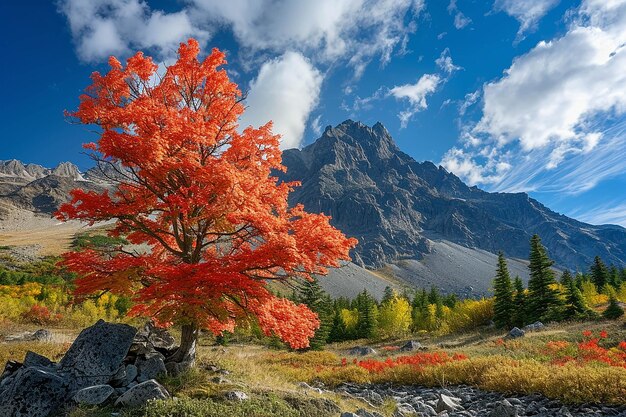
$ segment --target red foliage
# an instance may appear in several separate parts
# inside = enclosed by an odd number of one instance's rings
[[[41,306],[36,304],[31,307],[29,311],[22,313],[21,317],[26,321],[36,324],[41,325],[47,325],[57,323],[62,319],[62,315],[60,313],[52,314],[46,306]]]
[[[604,331],[599,332],[599,337],[593,338],[593,332],[588,330],[583,332],[583,340],[577,344],[573,345],[565,341],[551,341],[546,344],[546,354],[550,357],[553,364],[562,365],[569,363],[574,363],[582,365],[590,362],[603,363],[610,366],[626,368],[626,341],[622,341],[615,348],[608,348],[599,345],[600,340],[608,338],[608,332]]]
[[[112,56],[108,74],[92,73],[93,83],[81,97],[78,111],[67,114],[85,124],[96,124],[101,130],[99,141],[85,145],[101,160],[121,164],[126,170],[115,192],[98,194],[74,189],[71,202],[62,206],[56,215],[61,220],[78,219],[91,223],[116,220],[113,236],[125,235],[130,242],[150,246],[148,253],[100,253],[92,249],[65,254],[63,264],[78,275],[76,293],[81,296],[104,290],[132,296],[135,304],[130,314],[153,317],[164,327],[175,322],[192,323],[218,334],[255,314],[264,333],[275,334],[295,348],[306,347],[320,321],[305,307],[274,297],[265,286],[269,280],[308,279],[349,258],[349,251],[356,243],[331,226],[327,215],[306,213],[301,205],[289,209],[286,197],[297,183],[279,183],[273,172],[284,171],[278,137],[271,132],[271,122],[259,128],[248,127],[239,134],[237,122],[244,110],[241,93],[221,67],[225,64],[224,54],[215,49],[203,60],[198,60],[199,43],[191,39],[178,48],[179,59],[162,75],[156,75],[157,65],[140,52],[128,59],[125,67]]]
[[[388,358],[384,361],[369,359],[357,362],[359,366],[371,372],[381,372],[386,369],[398,366],[407,365],[419,368],[426,366],[432,366],[439,365],[455,361],[463,360],[467,359],[467,356],[460,354],[455,354],[451,356],[444,352],[434,352],[432,353],[418,353],[413,355],[401,356],[394,358]]]

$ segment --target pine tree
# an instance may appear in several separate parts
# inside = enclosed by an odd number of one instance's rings
[[[513,315],[514,309],[512,285],[505,257],[503,253],[499,251],[498,256],[498,264],[494,281],[494,322],[497,327],[511,327],[513,320]]]
[[[559,319],[560,312],[559,310],[562,305],[558,291],[553,287],[556,283],[553,272],[551,268],[554,262],[549,258],[539,236],[535,234],[531,239],[530,244],[530,278],[528,288],[528,304],[527,317],[530,323],[540,320],[547,321]]]
[[[613,288],[617,289],[620,287],[622,280],[621,282],[620,272],[618,268],[614,265],[610,265],[612,266],[609,269],[609,278],[608,282]]]
[[[437,288],[433,286],[432,286],[429,294],[428,295],[428,303],[437,305],[441,303],[441,296]]]
[[[563,286],[567,288],[568,287],[570,283],[574,282],[574,280],[569,270],[565,269],[567,270],[564,270],[561,277],[560,282]]]
[[[344,341],[349,339],[351,335],[349,335],[344,321],[341,316],[341,312],[342,308],[335,306],[332,325],[328,338],[328,342],[337,342]]]
[[[333,317],[332,302],[328,294],[321,287],[317,279],[310,281],[305,281],[299,289],[298,300],[302,303],[308,306],[310,310],[316,313],[320,322],[320,327],[315,331],[315,335],[310,340],[310,349],[319,350],[323,348],[327,341],[333,324]]]
[[[514,305],[515,307],[513,317],[513,325],[520,327],[524,326],[526,323],[526,296],[524,286],[522,281],[520,277],[516,275],[514,282],[515,293],[514,296]]]
[[[382,297],[381,304],[384,304],[389,302],[395,298],[397,294],[396,293],[390,286],[386,286],[384,290],[383,299]]]
[[[358,311],[358,320],[356,332],[358,338],[371,338],[375,335],[377,327],[377,315],[378,311],[376,302],[370,294],[365,290],[356,297],[356,307]]]
[[[611,319],[612,320],[617,319],[624,315],[624,310],[619,304],[615,296],[611,296],[609,300],[609,304],[607,308],[603,313],[603,317],[607,319]]]
[[[602,290],[605,285],[609,280],[609,274],[608,270],[603,262],[599,256],[596,256],[592,265],[590,269],[591,273],[591,278],[592,282],[596,285],[598,292],[602,291]]]
[[[588,307],[581,292],[576,285],[574,281],[570,279],[565,286],[566,307],[564,313],[566,319],[584,319],[589,318],[594,315],[593,311]]]

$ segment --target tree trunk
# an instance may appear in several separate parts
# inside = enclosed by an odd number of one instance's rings
[[[198,327],[195,323],[182,325],[182,329],[181,342],[179,348],[165,361],[178,363],[186,367],[192,367],[195,365],[196,355],[196,348],[199,331]]]

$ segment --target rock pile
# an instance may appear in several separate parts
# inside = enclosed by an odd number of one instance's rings
[[[180,372],[180,364],[166,364],[165,359],[176,350],[176,340],[166,331],[155,327],[149,322],[140,331],[128,325],[107,323],[101,320],[81,332],[59,363],[55,363],[45,357],[32,352],[27,353],[23,363],[9,361],[0,377],[0,416],[27,417],[45,417],[55,413],[65,406],[78,403],[91,405],[110,404],[133,407],[141,405],[152,399],[168,399],[171,395],[154,379],[168,374],[168,369]]]
[[[369,406],[375,408],[379,402],[370,401],[373,397],[380,398],[380,405],[384,399],[393,399],[396,403],[395,417],[431,416],[446,417],[504,417],[531,416],[544,417],[561,416],[565,417],[584,416],[626,416],[626,406],[608,406],[596,404],[566,405],[558,401],[549,399],[540,395],[530,395],[514,397],[506,397],[500,393],[489,392],[466,386],[457,386],[445,388],[427,388],[415,386],[397,386],[372,384],[368,385],[361,385],[345,383],[336,388],[339,393],[350,398],[359,399]],[[380,413],[360,409],[354,412],[344,412],[341,417],[383,417]]]

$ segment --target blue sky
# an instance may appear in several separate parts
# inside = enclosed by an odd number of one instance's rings
[[[591,223],[626,223],[626,0],[321,0],[306,2],[298,0],[199,0],[163,1],[117,0],[43,2],[34,0],[3,3],[0,26],[3,58],[0,74],[2,93],[0,159],[18,159],[50,166],[69,159],[85,170],[90,164],[79,144],[95,140],[88,128],[67,123],[62,110],[75,108],[93,70],[106,71],[105,61],[112,54],[124,59],[138,49],[165,63],[174,59],[178,43],[194,36],[207,48],[217,47],[227,52],[231,77],[249,92],[244,124],[260,124],[272,118],[285,147],[304,146],[317,138],[324,127],[351,118],[371,125],[380,120],[389,130],[402,150],[419,160],[433,160],[472,184],[489,191],[526,191],[552,209]]]

